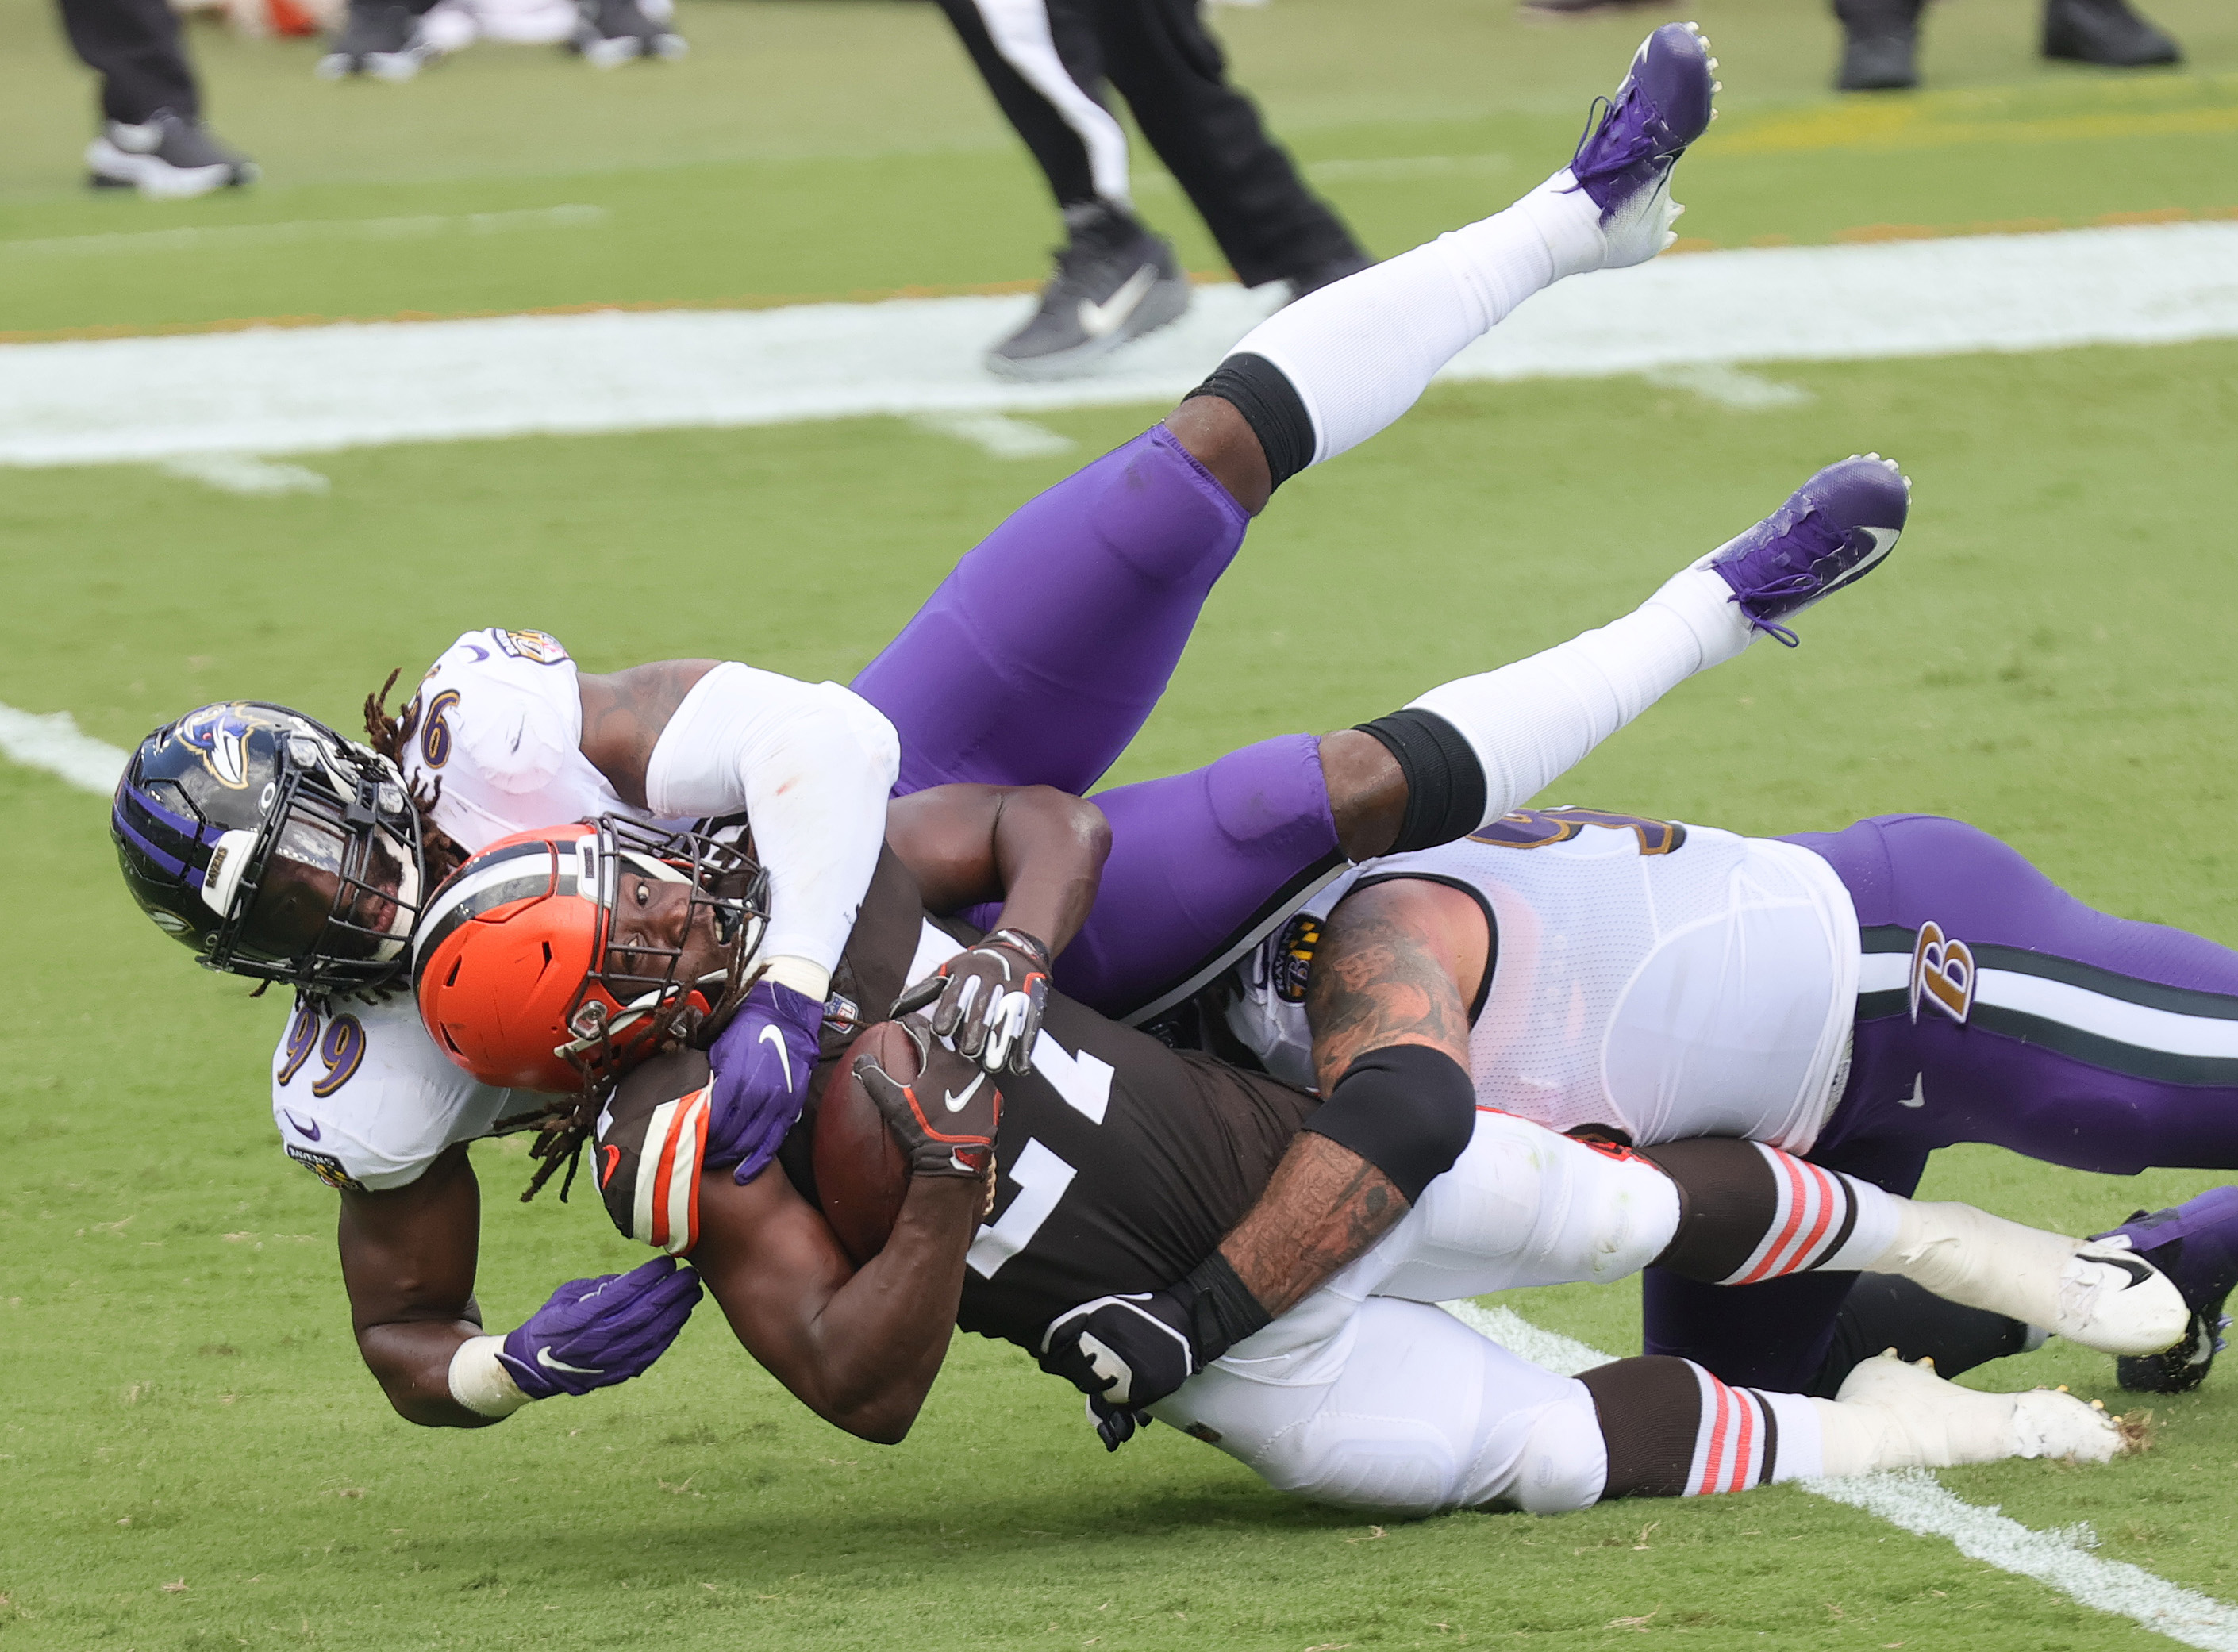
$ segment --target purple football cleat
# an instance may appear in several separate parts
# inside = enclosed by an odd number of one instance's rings
[[[1882,562],[1896,545],[1907,518],[1910,485],[1894,462],[1870,454],[1851,458],[1821,470],[1794,492],[1779,510],[1697,565],[1712,569],[1724,578],[1754,628],[1793,648],[1798,638],[1780,622],[1861,578]]]
[[[2221,1309],[2238,1279],[2238,1186],[2215,1188],[2180,1206],[2150,1213],[2141,1211],[2103,1238],[2128,1237],[2135,1253],[2154,1264],[2177,1285],[2192,1313],[2185,1338],[2161,1354],[2118,1358],[2116,1377],[2123,1389],[2180,1394],[2200,1385],[2226,1341],[2219,1333],[2232,1322]]]
[[[1574,184],[1600,208],[1601,228],[1609,245],[1608,268],[1641,262],[1659,253],[1673,239],[1669,225],[1683,209],[1670,202],[1667,187],[1675,162],[1712,119],[1716,61],[1695,23],[1659,27],[1643,43],[1613,97],[1596,100],[1570,168]]]

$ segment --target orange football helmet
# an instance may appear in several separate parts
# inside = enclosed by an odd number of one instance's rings
[[[768,874],[741,849],[694,832],[668,832],[608,815],[594,821],[520,832],[494,842],[460,867],[428,902],[414,934],[414,990],[423,1021],[440,1048],[479,1080],[494,1087],[579,1094],[658,1051],[725,1019],[744,995],[768,917]],[[634,934],[616,944],[615,911],[625,876],[683,888],[687,896],[663,940]],[[680,973],[688,955],[711,966],[685,979]]]

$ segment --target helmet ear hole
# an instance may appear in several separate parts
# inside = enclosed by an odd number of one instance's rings
[[[768,876],[743,851],[699,834],[662,830],[612,816],[594,822],[522,832],[491,843],[461,866],[427,904],[414,938],[415,993],[427,1027],[462,1067],[492,1087],[589,1095],[659,1051],[695,1039],[720,1012],[742,998],[768,914]],[[615,903],[628,882],[643,875],[659,886],[649,915],[618,935],[612,928]]]

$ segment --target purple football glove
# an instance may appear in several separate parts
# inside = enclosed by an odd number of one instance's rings
[[[667,1350],[686,1322],[703,1293],[698,1273],[665,1255],[626,1273],[574,1281],[560,1288],[546,1304],[505,1338],[497,1358],[516,1385],[533,1401],[564,1393],[579,1395],[641,1375]]]
[[[818,1054],[824,1005],[795,990],[765,979],[757,982],[709,1051],[713,1074],[705,1162],[716,1168],[736,1163],[736,1180],[743,1186],[771,1161],[785,1135],[799,1115]]]

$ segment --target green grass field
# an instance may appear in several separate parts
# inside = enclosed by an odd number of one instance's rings
[[[1010,1348],[963,1338],[908,1444],[871,1448],[810,1417],[704,1316],[646,1379],[464,1436],[395,1419],[358,1364],[333,1258],[332,1196],[276,1151],[263,1069],[286,1006],[189,968],[119,894],[99,799],[0,762],[0,1648],[1315,1648],[1532,1643],[2101,1649],[2169,1642],[1798,1489],[1537,1519],[1473,1515],[1383,1527],[1276,1497],[1228,1460],[1164,1429],[1107,1459],[1063,1391]],[[1375,444],[1292,484],[1257,529],[1122,778],[1163,772],[1272,732],[1345,724],[1602,619],[1767,509],[1817,464],[1864,446],[1898,455],[1918,484],[1911,532],[1889,571],[1807,620],[1800,653],[1765,649],[1685,689],[1562,785],[1562,798],[1756,830],[1807,829],[1900,808],[1956,813],[2002,834],[2088,900],[2238,943],[2230,554],[2238,344],[1771,369],[1816,397],[1805,408],[1745,413],[1633,380],[1443,388]],[[928,6],[689,0],[690,61],[600,77],[543,51],[481,48],[407,88],[315,83],[308,49],[195,32],[219,125],[266,162],[268,182],[241,198],[162,207],[76,190],[87,95],[43,7],[0,0],[0,331],[16,338],[316,317],[775,300],[1035,281],[1051,227],[1031,177]],[[1071,460],[1003,461],[893,420],[752,430],[392,447],[320,456],[325,496],[238,499],[139,467],[0,472],[0,698],[129,747],[156,720],[215,697],[275,697],[347,725],[363,691],[480,623],[552,629],[592,667],[705,653],[842,679],[889,636],[963,548]],[[1823,94],[1832,26],[1795,0],[1707,0],[1729,113],[1679,175],[1688,232],[1715,244],[2238,207],[2238,16],[2217,0],[2155,0],[2195,59],[2184,73],[2118,80],[2036,65],[2020,0],[1970,0],[1933,14],[1927,96],[1859,106]],[[1553,168],[1643,27],[1642,15],[1549,28],[1479,0],[1280,0],[1219,17],[1243,78],[1378,252],[1485,212]],[[2228,1601],[2238,1589],[2238,1373],[2155,1409],[2155,1450],[2098,1471],[2029,1463],[1943,1473],[1957,1494],[2039,1529],[2091,1522],[2108,1556]],[[479,1148],[490,1206],[480,1296],[493,1325],[515,1323],[561,1279],[634,1261],[595,1206],[513,1203],[525,1165],[516,1142]],[[161,228],[465,214],[574,202],[607,207],[602,226],[489,237],[62,253],[23,244]],[[1941,1156],[1927,1192],[2085,1231],[2214,1184],[2206,1172],[2091,1178],[1974,1148]],[[1635,1292],[1582,1287],[1517,1295],[1530,1318],[1621,1352],[1639,1345]],[[1982,1373],[1998,1386],[2063,1381],[2120,1407],[2109,1360],[2057,1345]],[[1084,455],[1125,439],[1157,408],[1049,414]],[[1200,269],[1217,256],[1155,173],[1142,199]]]

